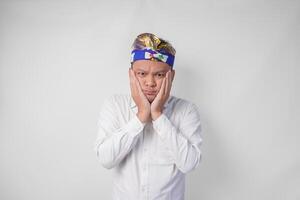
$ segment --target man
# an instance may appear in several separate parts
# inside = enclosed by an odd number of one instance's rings
[[[105,168],[109,169],[113,168],[114,181],[113,200],[184,200],[185,184],[185,174],[198,167],[201,157],[200,145],[202,141],[199,109],[195,104],[183,99],[170,95],[170,91],[175,74],[174,66],[175,50],[169,42],[150,33],[142,33],[134,40],[129,72],[131,95],[123,94],[116,94],[105,100],[101,110],[98,125],[98,136],[94,146],[98,159]]]

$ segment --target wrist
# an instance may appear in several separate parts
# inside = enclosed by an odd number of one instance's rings
[[[163,113],[159,111],[155,112],[153,112],[151,113],[152,119],[153,121],[157,119],[158,117],[159,119],[159,116]]]
[[[147,123],[148,122],[150,117],[149,114],[145,114],[145,113],[138,112],[136,115],[142,123]]]

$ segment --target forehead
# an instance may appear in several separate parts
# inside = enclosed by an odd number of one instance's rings
[[[133,63],[133,69],[137,70],[152,71],[167,71],[171,68],[170,67],[167,63],[155,61],[145,60],[138,60]]]

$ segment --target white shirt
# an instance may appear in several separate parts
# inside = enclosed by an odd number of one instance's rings
[[[130,94],[114,94],[105,100],[100,112],[98,123],[98,134],[94,148],[101,164],[108,169],[113,169],[113,178],[114,182],[113,193],[113,200],[184,200],[185,192],[185,174],[197,167],[200,161],[201,157],[200,145],[202,141],[201,134],[201,127],[199,109],[195,104],[183,99],[170,95],[168,100],[164,106],[163,113],[156,120],[146,124],[141,122],[136,115],[138,109],[133,99]]]

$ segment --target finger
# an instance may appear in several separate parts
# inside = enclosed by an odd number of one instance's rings
[[[137,96],[138,92],[137,85],[136,87],[136,82],[134,76],[133,70],[131,68],[129,72],[130,78],[130,83],[131,91],[133,96]]]
[[[132,70],[131,72],[133,80],[134,80],[135,84],[140,82],[137,80],[139,79],[137,79],[134,71]]]
[[[167,92],[168,85],[169,75],[169,70],[166,74],[165,78],[166,80],[165,81],[165,85],[163,93],[164,95],[165,96]]]
[[[171,90],[172,84],[171,71],[169,71],[168,78],[168,87],[167,85],[166,92],[167,96],[169,96]]]
[[[131,69],[129,69],[128,74],[129,75],[130,87],[132,87],[133,80],[132,79],[131,73]]]
[[[143,94],[139,81],[136,81],[136,85],[138,90],[140,94]]]
[[[142,92],[142,90],[139,82],[134,73],[133,71],[134,82],[135,80],[136,87],[139,92]]]
[[[132,69],[131,71],[131,76],[133,84],[137,84],[135,83],[138,82],[137,77],[136,79],[135,73]]]
[[[164,91],[164,95],[167,95],[169,86],[169,81],[170,77],[169,79],[170,72],[169,70],[166,74],[166,85]]]
[[[141,87],[140,83],[136,77],[134,72],[132,69],[132,75],[135,83],[134,83],[136,87],[137,95],[138,93],[140,97],[141,96],[144,100],[147,100],[146,97],[143,92]]]
[[[158,95],[158,96],[162,97],[164,94],[166,82],[166,78],[164,78],[159,92]]]
[[[131,69],[129,69],[129,73],[130,81],[133,82],[134,82],[134,81],[133,72],[132,74],[133,70]]]

